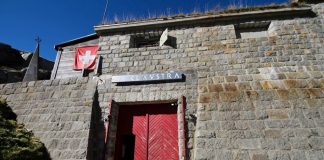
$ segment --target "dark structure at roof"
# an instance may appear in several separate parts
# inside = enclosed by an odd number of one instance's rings
[[[40,43],[40,39],[38,39],[40,38],[36,39],[37,43],[37,45],[34,53],[33,54],[29,64],[26,72],[23,79],[23,82],[32,81],[37,81],[38,79],[38,74],[39,62],[38,64],[39,60],[39,55]]]
[[[74,39],[73,39],[69,41],[63,42],[54,46],[55,50],[58,50],[63,47],[68,46],[82,42],[95,39],[99,38],[99,36],[95,33],[88,35]]]

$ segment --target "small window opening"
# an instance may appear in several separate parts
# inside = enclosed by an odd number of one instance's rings
[[[130,41],[130,48],[136,48],[153,47],[158,47],[160,42],[160,37],[161,39],[162,32],[153,32],[155,33],[150,33],[138,34],[132,35]],[[174,47],[172,48],[176,48],[176,38],[168,35],[168,39],[167,40],[164,44],[164,45]]]
[[[236,38],[241,39],[250,38],[254,38],[267,37],[268,35],[268,30],[270,23],[271,22],[254,22],[252,23],[241,23],[234,26],[235,28]]]
[[[152,47],[159,46],[159,44],[160,36],[156,36],[142,35],[138,36],[138,35],[136,36],[132,36],[132,39],[131,39],[133,46],[130,48],[137,48],[148,47]]]

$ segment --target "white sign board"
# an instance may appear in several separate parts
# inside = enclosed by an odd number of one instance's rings
[[[163,32],[160,38],[160,42],[159,45],[160,47],[164,45],[163,44],[167,41],[168,37],[168,29],[167,29],[164,31]]]
[[[183,73],[178,71],[179,72],[175,72],[157,73],[153,73],[134,75],[128,75],[112,76],[112,83],[122,83],[141,82],[148,82],[146,83],[153,81],[172,81],[183,80]]]

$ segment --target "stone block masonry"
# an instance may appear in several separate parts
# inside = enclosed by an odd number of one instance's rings
[[[310,7],[317,16],[305,18],[272,19],[267,37],[239,39],[235,34],[235,22],[223,24],[180,26],[168,26],[169,36],[176,37],[177,47],[164,46],[158,47],[130,48],[131,44],[130,37],[135,34],[155,32],[166,28],[159,28],[151,29],[147,27],[140,31],[109,32],[109,27],[103,32],[98,31],[100,49],[99,54],[104,58],[102,71],[105,82],[102,86],[98,86],[99,98],[99,103],[102,108],[107,105],[109,96],[113,98],[118,102],[150,102],[177,99],[181,94],[187,97],[186,119],[188,159],[205,160],[212,160],[216,159],[225,160],[320,160],[324,159],[324,127],[324,76],[323,72],[324,56],[323,26],[324,2]],[[151,84],[120,86],[111,83],[111,75],[136,74],[173,71],[183,71],[187,77],[185,82],[162,84]],[[108,144],[108,159],[113,159],[114,143],[114,133],[110,133],[111,140]],[[112,125],[113,132],[117,129]],[[182,158],[180,146],[180,158]]]
[[[108,26],[97,27],[98,35],[99,50],[98,54],[103,57],[101,77],[96,77],[98,84],[87,78],[76,78],[0,85],[0,97],[5,98],[18,116],[18,120],[26,124],[45,144],[53,159],[103,159],[114,159],[118,113],[119,106],[135,104],[164,103],[168,102],[178,107],[178,125],[179,159],[184,159],[184,147],[186,151],[186,159],[205,160],[324,160],[324,43],[323,38],[324,2],[309,7],[288,9],[284,12],[279,10],[238,13],[230,16],[222,15],[238,19],[232,23],[229,17],[225,23],[216,17],[203,24],[196,23],[204,20],[173,24],[167,20],[158,22],[164,24],[159,26],[152,24],[140,26],[142,22],[136,23],[137,28],[127,24]],[[185,76],[185,81],[130,84],[117,84],[112,82],[112,76],[132,74],[165,73],[171,71],[182,71]],[[149,34],[165,30],[167,26],[169,36],[176,39],[176,46],[132,48],[131,37],[138,34]],[[241,16],[243,23],[253,23],[257,21],[270,22],[267,37],[237,38],[234,26],[242,21],[237,16]],[[63,54],[72,54],[61,56],[70,59],[60,67],[69,68],[74,47],[81,44],[77,44],[63,47]],[[103,124],[105,119],[109,119],[108,143],[104,146],[105,129]],[[298,16],[291,14],[302,10],[315,13],[310,15]],[[185,114],[185,137],[183,136],[182,113]],[[182,110],[182,96],[185,96],[185,110]],[[290,16],[277,17],[279,13],[286,13]],[[68,77],[67,73],[61,69],[64,76],[58,78]]]
[[[96,91],[96,84],[88,80],[88,78],[71,78],[71,79],[36,81],[18,83],[4,84],[0,84],[0,97],[6,100],[9,105],[17,115],[18,122],[25,124],[27,129],[32,130],[37,138],[38,136],[49,151],[50,155],[53,160],[73,159],[85,159],[89,156],[88,145],[90,131],[91,115],[95,91]]]

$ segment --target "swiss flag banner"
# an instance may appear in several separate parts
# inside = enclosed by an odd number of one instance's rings
[[[95,65],[98,48],[98,46],[87,46],[83,47],[77,47],[75,50],[75,56],[73,68],[75,70],[82,70],[83,68],[87,70],[93,70],[95,69]]]

